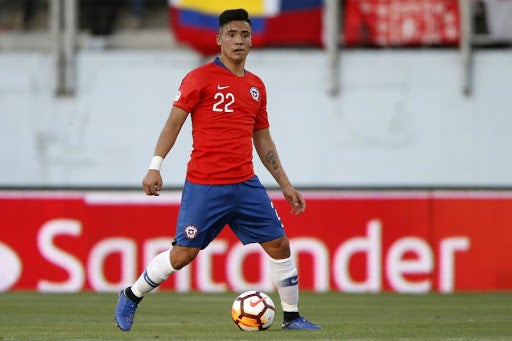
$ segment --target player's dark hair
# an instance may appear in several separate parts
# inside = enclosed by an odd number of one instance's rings
[[[230,9],[226,10],[219,15],[219,28],[223,27],[223,26],[232,21],[242,21],[247,22],[252,28],[252,24],[248,13],[245,9],[239,8],[241,9]]]

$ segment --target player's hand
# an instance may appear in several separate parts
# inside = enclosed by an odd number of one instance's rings
[[[306,202],[305,200],[300,193],[294,188],[290,186],[291,187],[284,188],[283,190],[283,194],[286,199],[290,204],[292,208],[291,209],[291,214],[298,215],[305,211],[306,207]]]
[[[143,188],[146,194],[149,195],[158,196],[163,184],[162,178],[159,171],[157,170],[149,169],[145,177],[142,182]]]

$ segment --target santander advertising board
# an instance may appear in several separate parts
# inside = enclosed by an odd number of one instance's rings
[[[331,291],[358,293],[387,291],[409,293],[506,290],[512,288],[512,232],[506,227],[512,225],[512,193],[451,192],[304,192],[309,208],[300,216],[290,215],[288,203],[277,193],[270,194],[286,229],[299,270],[300,289],[320,292]],[[165,193],[154,199],[137,192],[37,192],[17,193],[5,192],[0,194],[0,224],[2,231],[0,238],[0,291],[19,290],[36,290],[41,292],[116,291],[132,283],[154,255],[168,248],[173,238],[179,205],[179,192]],[[268,259],[257,244],[242,246],[227,226],[220,235],[187,267],[173,274],[158,290],[218,292],[257,289],[272,291]]]

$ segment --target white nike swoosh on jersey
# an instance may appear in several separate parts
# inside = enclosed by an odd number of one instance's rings
[[[222,86],[218,85],[217,87],[219,91],[220,90],[225,89],[231,87],[229,85],[227,86]]]

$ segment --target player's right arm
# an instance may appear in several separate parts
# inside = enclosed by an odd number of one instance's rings
[[[163,159],[165,158],[173,146],[188,115],[186,111],[174,105],[159,137],[155,149],[154,156],[159,156]],[[146,194],[158,196],[163,184],[162,178],[159,170],[153,169],[149,169],[142,182],[143,188]]]

